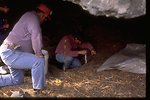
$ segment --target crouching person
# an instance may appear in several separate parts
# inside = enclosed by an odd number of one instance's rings
[[[42,40],[42,36],[40,24],[41,24],[49,18],[51,13],[52,13],[52,10],[48,8],[45,4],[39,4],[35,10],[29,11],[22,15],[22,16],[12,29],[9,34],[3,42],[3,43],[0,48],[0,56],[3,62],[9,67],[10,73],[11,74],[1,75],[0,76],[0,86],[17,85],[22,84],[24,80],[24,70],[27,69],[31,69],[32,81],[33,86],[33,90],[36,92],[38,92],[44,87],[46,82],[45,83],[44,66],[45,66],[44,57],[42,53],[42,49],[43,45]]]
[[[85,55],[87,54],[87,50],[89,50],[91,55],[95,55],[96,54],[96,50],[95,52],[94,48],[89,42],[83,43],[81,38],[79,34],[71,34],[64,36],[60,41],[55,51],[56,56],[55,54],[55,56],[57,61],[61,63],[63,63],[63,67],[62,65],[64,72],[66,68],[72,68],[79,67],[81,66],[81,62],[79,58],[77,58],[81,55]]]

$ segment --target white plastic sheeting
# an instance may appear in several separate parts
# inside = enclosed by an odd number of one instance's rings
[[[129,72],[141,74],[146,74],[146,45],[144,44],[138,44],[130,43],[132,44],[127,44],[127,46],[123,49],[121,50],[117,53],[113,55],[104,62],[97,70],[97,72],[100,72],[105,70],[116,69]]]

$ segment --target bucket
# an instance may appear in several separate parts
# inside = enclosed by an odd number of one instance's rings
[[[47,50],[42,50],[42,55],[43,53],[45,61],[44,72],[46,76],[48,72],[48,61],[49,55]]]

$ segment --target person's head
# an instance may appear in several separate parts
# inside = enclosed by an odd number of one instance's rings
[[[0,11],[4,13],[8,13],[10,9],[6,4],[2,3],[0,5]]]
[[[76,33],[72,34],[74,38],[74,40],[77,44],[81,44],[82,40],[80,35],[78,34],[74,34]]]
[[[42,23],[47,20],[50,20],[50,15],[52,14],[52,10],[46,5],[42,3],[37,6],[37,10],[36,10],[39,16],[40,20],[41,24]]]

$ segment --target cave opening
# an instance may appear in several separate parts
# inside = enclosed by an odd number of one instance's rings
[[[130,73],[116,70],[106,71],[100,73],[96,73],[96,71],[108,58],[122,49],[129,43],[146,44],[146,38],[147,30],[146,26],[147,20],[147,16],[145,15],[135,18],[130,19],[109,17],[101,16],[96,16],[92,15],[85,11],[79,6],[70,2],[59,0],[6,0],[11,8],[11,12],[9,13],[8,18],[11,24],[11,28],[7,31],[9,32],[13,26],[24,12],[31,9],[36,6],[36,4],[40,2],[44,2],[53,9],[53,12],[51,20],[43,24],[42,27],[43,40],[45,48],[49,51],[49,76],[47,80],[48,84],[47,91],[51,90],[55,93],[48,94],[51,96],[64,96],[72,97],[70,96],[77,97],[85,97],[83,96],[92,97],[145,97],[146,93],[145,91],[146,85],[145,74],[143,75]],[[80,33],[86,39],[92,43],[96,50],[97,54],[89,63],[84,65],[79,69],[68,70],[64,75],[63,71],[56,67],[57,65],[54,59],[54,53],[57,45],[60,40],[64,35],[70,33]],[[70,86],[63,88],[61,86],[55,86],[49,83],[55,83],[56,78],[56,83],[59,79],[65,84],[69,84]],[[27,87],[29,82],[26,80],[25,86],[21,84],[22,88],[27,89],[31,87]],[[78,83],[82,85],[82,88],[72,85],[73,82],[78,84]],[[4,92],[5,88],[2,88]],[[32,81],[28,79],[30,82]]]

